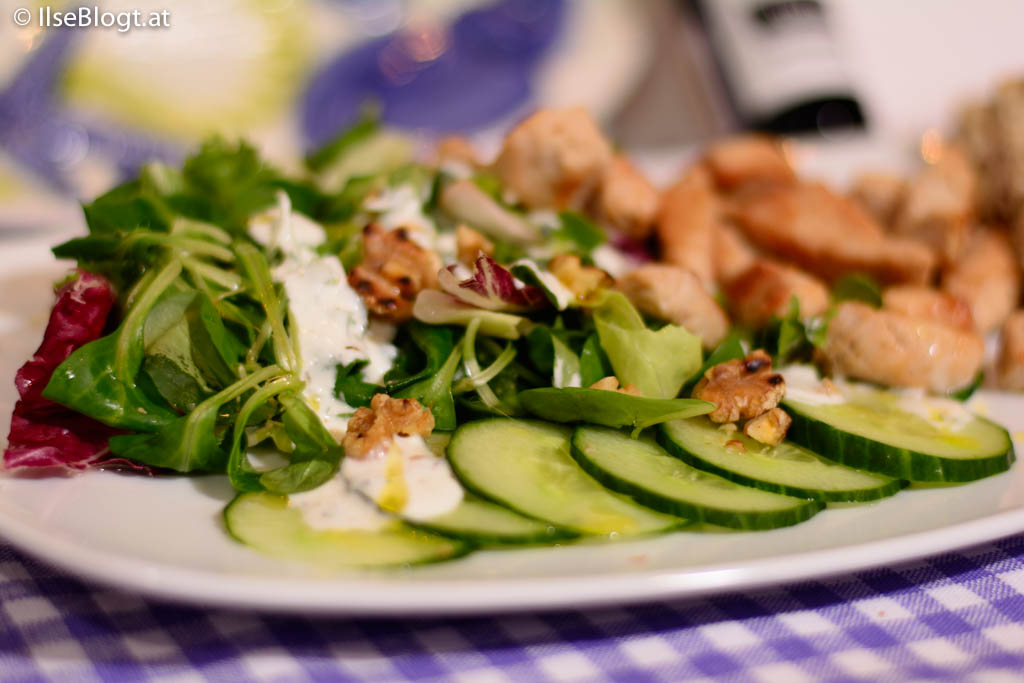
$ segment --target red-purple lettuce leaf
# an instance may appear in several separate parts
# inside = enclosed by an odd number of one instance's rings
[[[120,432],[42,397],[42,392],[54,371],[73,351],[102,335],[108,315],[116,300],[112,286],[105,278],[82,270],[78,270],[59,290],[41,343],[34,356],[17,371],[15,383],[19,396],[12,415],[8,444],[3,456],[3,469],[44,468],[73,471],[97,467],[150,471],[147,467],[126,460],[110,457],[107,444],[109,437]]]
[[[476,307],[494,311],[519,312],[546,307],[550,303],[541,288],[526,285],[516,279],[509,270],[500,265],[481,251],[475,262],[472,274],[462,280],[458,272],[462,268],[457,265],[448,266],[439,272],[439,282],[443,290],[465,302]]]

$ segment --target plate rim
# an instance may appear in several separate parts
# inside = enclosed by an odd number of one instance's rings
[[[46,533],[0,510],[0,536],[20,551],[69,574],[106,587],[134,591],[144,596],[196,607],[210,607],[323,617],[338,616],[420,617],[488,615],[587,608],[593,609],[704,597],[728,592],[765,589],[807,580],[821,580],[973,547],[1024,531],[1024,506],[956,524],[857,544],[805,552],[671,569],[641,570],[626,573],[522,578],[463,578],[405,582],[361,577],[261,577],[174,566],[124,555],[110,555]]]

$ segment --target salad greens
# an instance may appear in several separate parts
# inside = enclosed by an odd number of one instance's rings
[[[119,298],[113,331],[81,345],[56,367],[43,393],[45,398],[123,432],[109,438],[110,455],[149,467],[182,472],[224,472],[239,491],[296,492],[311,489],[336,473],[343,454],[337,434],[328,433],[307,390],[302,344],[277,267],[283,257],[273,242],[258,242],[248,228],[254,216],[273,209],[283,191],[291,207],[322,226],[325,237],[315,256],[341,259],[348,269],[362,261],[362,227],[383,215],[381,193],[408,187],[423,202],[415,208],[444,231],[460,220],[519,250],[520,259],[506,268],[482,253],[463,275],[453,266],[441,271],[441,289],[420,292],[412,320],[398,326],[390,369],[378,380],[366,379],[370,361],[365,356],[335,363],[331,391],[352,410],[368,406],[376,393],[414,399],[431,410],[438,431],[451,431],[468,418],[482,414],[523,415],[522,391],[584,387],[613,374],[653,399],[672,398],[701,362],[698,339],[677,325],[650,330],[624,295],[608,292],[598,305],[583,309],[569,290],[544,269],[545,253],[575,252],[584,256],[606,240],[603,231],[580,213],[562,212],[553,226],[537,228],[515,207],[504,203],[484,173],[467,184],[440,171],[409,163],[371,175],[351,176],[335,191],[323,180],[341,165],[360,166],[352,157],[384,131],[368,117],[307,158],[310,177],[290,178],[261,161],[252,146],[212,139],[178,169],[152,163],[134,179],[84,206],[89,233],[56,246],[53,252],[112,282]],[[611,394],[595,399],[602,405],[627,403],[625,425],[652,424],[649,404]],[[273,470],[258,469],[244,454],[262,441],[272,445],[286,460]],[[529,244],[543,246],[531,259]]]
[[[283,496],[326,491],[332,505],[364,506],[366,528],[303,534],[358,554],[422,561],[458,556],[483,539],[530,543],[588,533],[638,533],[677,528],[680,515],[715,515],[741,528],[765,528],[801,521],[821,507],[793,496],[799,466],[770,480],[777,493],[749,490],[735,472],[734,439],[702,417],[716,406],[687,396],[711,367],[765,347],[779,364],[807,361],[824,342],[829,316],[803,317],[795,297],[788,311],[754,336],[737,329],[704,358],[700,338],[678,324],[650,324],[602,272],[591,286],[555,277],[554,258],[588,269],[610,247],[604,227],[577,211],[530,212],[510,198],[491,171],[415,163],[412,144],[368,115],[307,158],[304,174],[290,177],[271,167],[247,144],[212,139],[178,169],[157,163],[83,207],[89,233],[54,247],[56,257],[76,261],[77,271],[61,285],[42,346],[17,375],[19,393],[5,467],[119,467],[144,471],[224,474],[239,495],[225,513],[233,534],[255,545],[297,549],[296,538],[268,538],[264,529],[296,529],[305,523]],[[831,400],[827,406],[789,406],[804,445],[856,443],[872,456],[852,465],[879,468],[903,460],[914,474],[937,465],[947,479],[983,476],[1007,468],[1013,456],[1005,430],[974,419],[983,447],[958,465],[930,440],[917,450],[855,435],[848,408]],[[868,278],[852,276],[837,284],[833,298],[880,304],[880,289]],[[447,497],[446,509],[411,505],[418,488]],[[684,426],[698,423],[725,445],[683,438]],[[481,238],[468,254],[455,236],[466,228]],[[720,478],[692,469],[720,459]],[[725,488],[736,498],[736,509],[718,509]],[[771,459],[748,453],[759,468]],[[886,478],[883,496],[900,486]]]

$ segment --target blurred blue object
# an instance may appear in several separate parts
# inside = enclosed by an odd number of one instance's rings
[[[408,28],[391,35],[375,39],[334,59],[314,77],[302,105],[302,129],[310,148],[321,144],[357,118],[362,106],[370,100],[379,106],[383,120],[396,126],[436,132],[471,131],[493,124],[530,101],[531,79],[540,59],[561,34],[565,12],[565,0],[503,0],[462,14],[450,27],[430,25]]]
[[[175,161],[180,160],[181,152],[170,145],[143,135],[136,135],[123,130],[106,130],[77,118],[59,103],[56,96],[58,80],[80,33],[72,30],[54,30],[52,35],[32,56],[4,91],[0,92],[0,148],[58,191],[73,194],[75,188],[70,176],[76,165],[89,153],[97,153],[114,165],[122,176],[133,176],[144,162],[156,159]]]

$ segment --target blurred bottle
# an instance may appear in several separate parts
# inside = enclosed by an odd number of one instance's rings
[[[708,37],[711,48],[738,117],[744,126],[779,133],[789,134],[864,127],[865,119],[854,88],[844,70],[828,24],[825,7],[817,0],[693,0]]]

